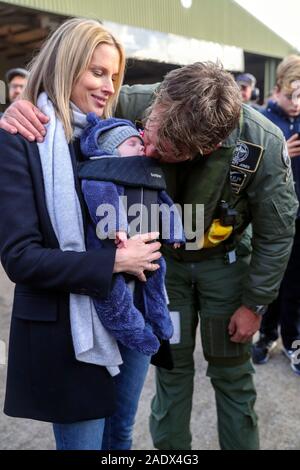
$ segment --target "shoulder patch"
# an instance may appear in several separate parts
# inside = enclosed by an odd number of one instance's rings
[[[285,182],[287,183],[290,179],[292,176],[291,159],[288,152],[288,147],[286,142],[285,142],[283,147],[282,154],[282,162],[286,169]]]
[[[256,172],[263,154],[264,149],[262,146],[244,141],[239,140],[234,151],[233,156],[231,167],[234,169],[244,171],[248,173],[254,173]]]
[[[290,168],[291,164],[291,160],[289,156],[288,151],[287,143],[285,142],[283,147],[282,158],[283,164],[288,168]]]

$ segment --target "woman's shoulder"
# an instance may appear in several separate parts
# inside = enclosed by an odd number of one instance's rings
[[[34,142],[29,142],[23,137],[19,134],[12,134],[0,128],[0,163],[1,169],[8,166],[15,165],[27,166],[29,164],[30,166],[30,160],[34,161],[38,159],[35,157],[39,155],[37,144]]]
[[[2,129],[0,129],[0,148],[2,153],[4,147],[9,147],[12,153],[14,150],[18,150],[24,152],[33,152],[37,151],[37,146],[36,142],[30,142],[26,139],[20,134],[12,134]]]

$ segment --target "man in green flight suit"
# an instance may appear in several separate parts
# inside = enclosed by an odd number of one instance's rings
[[[193,205],[193,228],[197,225],[197,204],[204,204],[204,239],[192,240],[194,249],[165,250],[168,265],[167,288],[175,331],[171,345],[174,367],[171,371],[158,367],[156,373],[156,394],[152,402],[150,428],[154,444],[159,449],[191,449],[190,416],[192,407],[195,335],[199,315],[201,322],[201,333],[204,355],[208,363],[207,374],[211,380],[216,396],[220,445],[222,449],[257,449],[259,445],[257,420],[254,408],[256,393],[252,379],[253,369],[250,360],[249,346],[253,335],[259,328],[262,314],[265,308],[276,296],[289,256],[294,233],[294,220],[298,204],[295,196],[289,161],[283,136],[279,129],[254,110],[246,106],[241,107],[238,89],[232,77],[218,66],[210,63],[198,63],[169,72],[161,85],[123,86],[116,115],[138,121],[154,98],[145,127],[146,154],[150,156],[160,154],[163,161],[176,161],[176,154],[184,152],[190,161],[175,165],[171,163],[165,167],[169,191],[176,203]],[[246,229],[251,222],[253,230],[252,239]]]
[[[215,391],[220,445],[222,449],[259,449],[259,441],[256,415],[254,409],[256,394],[252,379],[253,367],[250,361],[249,345],[253,335],[259,328],[261,317],[266,307],[276,296],[289,257],[294,230],[294,220],[298,204],[295,196],[289,158],[281,131],[248,106],[242,106],[238,125],[217,149],[213,149],[211,140],[207,146],[205,139],[210,134],[220,132],[218,120],[217,97],[228,89],[228,80],[214,64],[195,64],[168,73],[158,92],[146,123],[145,135],[146,153],[155,155],[157,148],[165,161],[172,160],[178,148],[193,157],[201,150],[202,156],[190,162],[176,165],[176,184],[169,184],[169,190],[177,203],[184,204],[204,204],[204,247],[199,250],[164,250],[167,257],[167,289],[175,331],[171,344],[174,366],[173,370],[157,367],[156,372],[156,394],[152,401],[150,423],[150,429],[155,447],[159,449],[191,449],[190,419],[193,393],[195,334],[200,315],[201,335],[204,355],[208,363],[207,373]],[[142,111],[147,105],[153,86],[123,87],[117,113],[134,120],[140,118]],[[230,228],[222,237],[218,236],[220,226]],[[252,223],[253,237],[245,229]],[[235,113],[236,104],[229,103],[229,109]],[[167,179],[173,171],[170,167],[166,173]],[[188,129],[194,134],[188,137]]]

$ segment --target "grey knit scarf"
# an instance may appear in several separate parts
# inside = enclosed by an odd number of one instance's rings
[[[43,143],[38,143],[44,181],[47,207],[52,225],[62,251],[70,250],[79,252],[86,251],[81,206],[76,191],[72,163],[68,145],[62,123],[57,117],[52,103],[46,93],[41,93],[38,99],[37,105],[50,119],[47,129],[47,134]],[[73,343],[76,359],[80,361],[105,366],[111,375],[116,375],[119,371],[118,366],[123,362],[115,339],[104,329],[95,310],[92,299],[85,295],[70,294],[70,318]],[[74,132],[74,136],[79,137],[87,123],[86,116],[76,106],[72,105]]]

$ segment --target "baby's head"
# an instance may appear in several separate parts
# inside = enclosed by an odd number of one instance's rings
[[[129,125],[119,125],[108,130],[100,134],[98,141],[99,148],[105,153],[109,155],[124,156],[122,157],[131,156],[141,156],[145,154],[144,149],[144,143],[142,138],[140,134],[137,129],[133,126]]]

